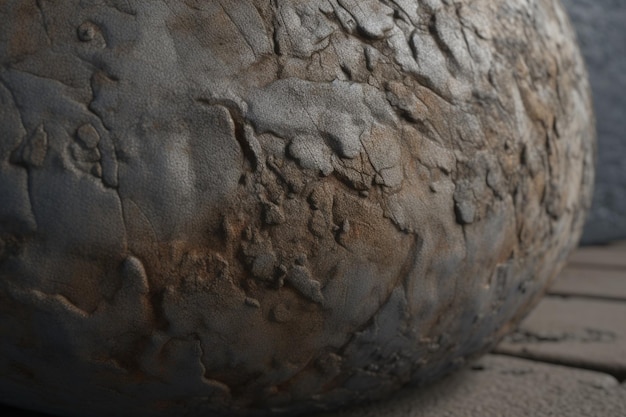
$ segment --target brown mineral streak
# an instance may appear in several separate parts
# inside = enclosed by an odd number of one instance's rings
[[[296,413],[381,397],[408,383],[427,384],[487,350],[533,306],[578,240],[593,184],[594,133],[586,73],[561,7],[555,0],[507,1],[397,0],[99,1],[31,2],[0,0],[0,51],[0,191],[22,196],[2,201],[0,219],[0,401],[57,413],[130,416],[200,416],[206,413],[251,414],[272,410]]]

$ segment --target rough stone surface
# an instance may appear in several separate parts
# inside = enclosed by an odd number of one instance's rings
[[[597,243],[626,238],[626,151],[626,95],[622,92],[626,91],[626,3],[622,0],[563,0],[574,24],[589,71],[597,118],[598,136],[598,166],[594,198],[591,212],[583,234],[583,243]]]
[[[428,384],[491,347],[536,301],[576,244],[591,197],[594,149],[592,116],[585,71],[564,11],[556,0],[394,1],[365,0],[135,1],[102,0],[35,1],[0,0],[0,353],[0,401],[73,416],[201,416],[209,412],[298,411],[332,407],[388,394],[407,383]]]
[[[529,417],[556,416],[579,417],[623,417],[626,413],[626,384],[619,385],[613,377],[602,373],[546,364],[498,355],[488,355],[472,366],[427,388],[405,388],[387,400],[370,403],[337,411],[310,415],[310,417],[473,417]],[[2,407],[3,417],[51,417],[44,414]]]
[[[622,270],[615,270],[596,268],[566,267],[548,290],[549,294],[569,296],[575,296],[594,297],[626,301],[626,269]]]
[[[616,375],[619,379],[626,378],[626,303],[612,301],[549,297],[541,301],[537,307],[522,323],[516,332],[506,337],[496,348],[496,352],[510,354],[539,360],[604,371]]]

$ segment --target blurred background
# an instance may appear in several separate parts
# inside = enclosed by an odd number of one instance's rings
[[[594,97],[594,103],[597,121],[598,145],[598,154],[595,191],[592,209],[587,222],[582,240],[582,244],[600,244],[626,238],[626,0],[562,0],[569,13],[578,35],[579,40],[587,65]]]

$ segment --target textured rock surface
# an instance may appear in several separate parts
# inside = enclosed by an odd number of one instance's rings
[[[612,377],[603,373],[564,367],[497,355],[488,355],[471,367],[428,387],[404,389],[384,401],[371,402],[333,412],[327,412],[313,415],[317,417],[500,417],[558,416],[577,417],[623,417],[626,413],[626,385],[620,384]],[[49,415],[0,406],[4,417],[52,417]]]
[[[583,243],[597,243],[626,238],[626,140],[626,97],[622,92],[626,90],[626,2],[618,0],[562,0],[572,19],[589,71],[597,118],[598,142],[598,167],[594,197],[591,211],[583,235]]]
[[[207,411],[312,410],[384,395],[407,383],[428,384],[488,348],[533,305],[577,241],[589,202],[593,177],[593,127],[585,72],[564,13],[557,1],[350,1],[64,1],[0,1],[0,196],[0,401],[70,415],[201,415]]]

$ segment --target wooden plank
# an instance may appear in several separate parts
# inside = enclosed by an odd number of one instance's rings
[[[580,247],[570,255],[569,262],[571,265],[592,266],[605,268],[620,269],[626,270],[626,244],[621,243],[604,246]]]
[[[522,323],[517,331],[503,340],[496,348],[496,352],[576,367],[600,370],[622,378],[626,378],[626,303],[611,301],[574,298],[546,297]]]
[[[566,267],[549,289],[548,293],[552,295],[591,297],[619,300],[626,301],[626,270],[617,270],[585,266],[573,266]]]

